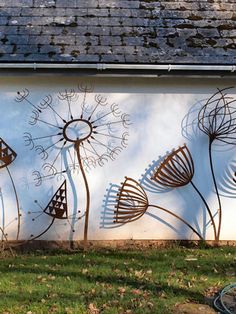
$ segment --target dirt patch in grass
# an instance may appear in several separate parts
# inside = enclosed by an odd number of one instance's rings
[[[216,313],[212,308],[207,305],[201,304],[187,303],[185,304],[181,304],[175,307],[175,309],[174,313],[177,314],[197,314],[201,313],[206,314],[212,314]]]

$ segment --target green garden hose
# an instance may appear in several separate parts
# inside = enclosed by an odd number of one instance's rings
[[[236,312],[231,312],[229,308],[227,308],[226,304],[225,304],[223,299],[226,294],[235,289],[236,289],[236,283],[235,283],[228,285],[223,288],[218,294],[216,298],[214,300],[214,307],[222,314],[233,314]]]

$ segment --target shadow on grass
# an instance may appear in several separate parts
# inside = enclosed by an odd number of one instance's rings
[[[185,298],[189,300],[201,301],[203,300],[203,296],[200,292],[192,291],[187,288],[183,288],[171,287],[167,285],[162,285],[158,287],[157,285],[143,284],[139,282],[131,280],[122,280],[122,285],[127,286],[131,289],[139,289],[142,285],[142,289],[147,291],[151,293],[150,297],[158,297],[158,293],[163,292],[168,295],[169,294],[173,295],[177,297]],[[96,295],[85,294],[90,291],[83,290],[83,294],[80,290],[75,293],[66,293],[68,292],[61,293],[57,293],[57,298],[54,297],[52,301],[55,302],[58,300],[60,302],[71,302],[75,303],[82,300],[85,302],[90,300],[92,298],[97,298],[101,297],[106,299],[109,295],[118,297],[117,290],[113,290],[107,291],[107,294],[104,298],[104,294],[97,292]],[[26,292],[18,293],[20,292],[7,292],[1,295],[2,301],[5,299],[11,299],[12,301],[19,302],[29,301],[32,302],[39,302],[40,298],[47,297],[46,289],[43,291],[31,292],[30,294]],[[108,279],[103,276],[92,277],[94,279],[89,281],[95,285],[95,282],[100,283],[112,283],[117,282],[117,277],[112,277]]]
[[[27,255],[19,256],[14,259],[10,258],[0,261],[0,273],[4,274],[0,292],[1,297],[0,308],[9,305],[14,306],[31,304],[36,307],[41,305],[41,299],[45,299],[44,309],[55,303],[65,306],[73,304],[87,307],[91,302],[102,304],[116,300],[125,307],[132,308],[132,299],[145,299],[144,294],[136,295],[131,290],[140,290],[148,293],[148,300],[154,303],[155,310],[161,306],[172,306],[177,302],[185,300],[196,302],[204,302],[204,291],[209,285],[213,285],[219,282],[223,283],[233,279],[224,275],[229,268],[235,269],[236,263],[234,259],[236,248],[212,248],[208,250],[198,249],[177,249],[169,249],[138,251],[119,251],[113,250],[91,251],[87,253],[65,254],[59,254],[42,252],[37,255]],[[125,293],[122,299],[118,287],[125,287]],[[188,282],[195,276],[194,286],[188,288]],[[189,261],[185,259],[190,256],[195,257],[197,260]],[[45,283],[38,280],[38,276],[45,277]],[[201,276],[207,277],[207,281],[201,282]],[[12,287],[10,283],[12,280],[16,284]],[[49,280],[54,275],[54,281]],[[146,272],[151,269],[151,274]],[[55,294],[51,299],[50,294]]]

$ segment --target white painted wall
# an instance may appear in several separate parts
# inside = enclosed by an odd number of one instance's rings
[[[32,174],[34,170],[42,171],[41,167],[44,162],[36,152],[25,146],[23,132],[30,132],[36,137],[52,134],[53,129],[42,123],[32,126],[28,122],[31,116],[32,107],[25,102],[19,103],[15,102],[16,92],[26,87],[30,92],[30,99],[35,106],[49,93],[53,96],[55,108],[63,115],[67,112],[65,103],[60,103],[56,101],[57,94],[65,89],[77,88],[79,82],[90,81],[94,86],[94,91],[87,98],[87,103],[93,103],[94,95],[101,94],[105,96],[109,104],[117,103],[122,111],[131,115],[132,124],[129,128],[129,135],[128,147],[121,152],[114,161],[110,161],[102,167],[97,167],[87,173],[91,194],[91,201],[89,235],[89,239],[191,239],[196,238],[188,228],[169,216],[151,208],[140,220],[123,226],[103,225],[102,220],[104,210],[103,205],[104,196],[111,183],[118,184],[123,181],[124,176],[128,176],[138,180],[152,161],[157,159],[178,146],[186,143],[192,154],[195,164],[195,172],[194,181],[206,198],[215,214],[218,207],[209,170],[208,150],[208,138],[195,127],[191,122],[196,116],[196,109],[203,104],[205,100],[219,88],[230,86],[234,84],[234,80],[178,79],[126,79],[96,78],[84,79],[73,77],[36,76],[14,77],[0,77],[0,104],[1,112],[0,135],[18,154],[17,158],[9,167],[15,181],[22,211],[20,239],[29,239],[31,234],[36,235],[42,231],[49,225],[51,218],[44,214],[32,222],[32,219],[38,215],[28,214],[28,211],[40,211],[39,207],[33,202],[36,198],[43,208],[48,204],[49,200],[62,182],[54,178],[45,181],[38,188],[34,184]],[[208,219],[204,206],[190,185],[167,192],[155,194],[147,192],[150,202],[170,209],[177,213],[187,220],[208,239],[213,239],[212,227],[206,225]],[[3,205],[5,209],[6,232],[11,239],[15,239],[17,222],[16,204],[10,180],[6,170],[0,169],[0,186],[4,205],[0,202],[0,222],[2,222]],[[228,187],[221,188],[223,211],[222,240],[236,240],[235,222],[236,218],[236,188],[231,181]],[[213,156],[218,182],[224,187],[223,179],[226,174],[233,175],[236,152],[236,148],[231,146],[223,147],[215,146]],[[69,206],[71,215],[76,208],[75,199],[78,203],[78,207],[83,213],[85,204],[85,191],[81,178],[81,174],[72,174],[73,180],[78,195],[73,194],[72,190],[71,179],[68,180]],[[66,240],[72,237],[69,225],[57,220],[53,226],[42,238],[49,240]],[[75,226],[74,239],[83,239],[83,218]],[[50,110],[45,110],[42,116],[44,120],[54,123],[55,118]],[[80,95],[77,105],[73,105],[77,115],[81,112],[81,103],[82,95]],[[54,159],[58,151],[54,149],[49,157],[49,161]],[[231,94],[236,93],[236,89],[232,89]]]

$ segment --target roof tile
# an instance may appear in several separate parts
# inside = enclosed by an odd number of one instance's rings
[[[212,63],[233,64],[236,60],[236,5],[235,0],[158,0],[69,0],[0,0],[0,62],[78,62],[96,63],[100,62],[115,63],[203,63],[208,64]]]

